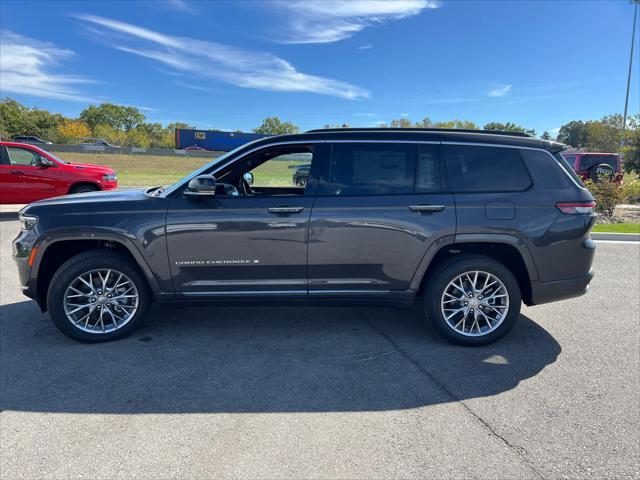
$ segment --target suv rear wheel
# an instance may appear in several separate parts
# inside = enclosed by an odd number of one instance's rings
[[[51,279],[47,300],[51,318],[60,331],[73,339],[85,342],[102,342],[121,338],[131,333],[142,322],[149,300],[148,286],[137,268],[125,257],[116,253],[95,250],[79,254],[63,264]]]
[[[453,258],[441,264],[430,278],[424,297],[426,313],[436,330],[449,341],[462,345],[474,346],[488,344],[504,336],[513,326],[519,314],[521,305],[521,292],[516,278],[503,264],[489,257],[465,255]]]

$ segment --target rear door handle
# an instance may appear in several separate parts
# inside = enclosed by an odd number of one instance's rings
[[[17,170],[11,170],[11,174],[23,175],[24,173],[23,171]]]
[[[305,207],[295,207],[283,206],[279,206],[277,207],[270,207],[268,208],[268,212],[274,214],[286,214],[299,213],[303,211]]]
[[[409,209],[414,212],[439,212],[444,210],[446,206],[442,205],[412,205],[408,207],[410,208]]]

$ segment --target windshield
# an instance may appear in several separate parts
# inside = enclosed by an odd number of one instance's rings
[[[183,178],[174,183],[155,192],[157,196],[158,195],[163,192],[170,193],[192,178],[198,175],[205,173],[209,170],[233,155],[240,150],[244,148],[252,142],[245,144],[241,145],[206,164],[199,169],[189,174]]]

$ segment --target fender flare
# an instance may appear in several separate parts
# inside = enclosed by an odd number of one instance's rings
[[[472,243],[501,244],[505,244],[513,246],[520,254],[526,267],[528,276],[530,281],[534,281],[538,280],[538,273],[529,249],[525,242],[515,236],[506,234],[464,234],[448,235],[440,237],[429,246],[415,272],[410,283],[410,289],[417,292],[424,276],[432,261],[436,254],[444,248],[457,244]]]
[[[497,243],[511,245],[519,252],[524,262],[530,281],[534,281],[538,280],[538,274],[536,266],[527,244],[521,239],[513,235],[505,234],[484,234],[486,233],[474,234],[457,234],[455,237],[455,244],[472,243],[484,243],[493,244]]]
[[[132,256],[147,280],[152,293],[155,296],[162,291],[153,273],[145,259],[134,243],[124,235],[102,230],[90,231],[85,230],[79,236],[77,231],[71,232],[54,232],[41,240],[37,246],[37,252],[31,272],[32,279],[37,279],[37,274],[40,270],[41,262],[48,248],[57,243],[65,241],[85,241],[89,240],[98,241],[109,241],[123,245]]]

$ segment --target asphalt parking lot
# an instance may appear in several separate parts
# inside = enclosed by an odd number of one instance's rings
[[[127,339],[109,344],[85,345],[68,340],[54,328],[46,314],[20,293],[9,245],[18,228],[14,213],[0,216],[0,353],[1,478],[202,478],[225,477],[258,478],[639,478],[640,470],[640,246],[636,243],[599,243],[592,288],[586,297],[525,309],[509,337],[485,348],[461,348],[444,343],[420,317],[418,309],[277,307],[155,307],[146,326]]]

